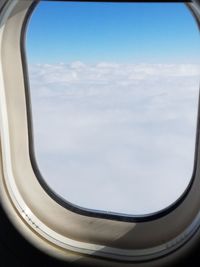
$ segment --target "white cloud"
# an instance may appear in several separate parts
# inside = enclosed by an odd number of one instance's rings
[[[53,65],[44,64],[29,66],[36,153],[38,164],[45,179],[52,188],[60,195],[73,203],[89,208],[134,214],[143,214],[157,211],[169,205],[181,195],[190,181],[193,169],[197,111],[198,102],[200,65],[180,65],[120,64],[101,62],[95,65],[88,65],[81,62],[73,62],[69,64],[62,63]]]

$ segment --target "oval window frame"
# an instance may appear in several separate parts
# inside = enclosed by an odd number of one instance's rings
[[[199,117],[200,111],[199,100],[198,101],[197,114],[198,116],[196,124],[196,132],[194,152],[194,158],[192,174],[187,186],[179,197],[169,205],[155,212],[138,215],[134,215],[109,211],[99,210],[92,209],[77,205],[74,203],[69,201],[57,193],[54,189],[50,187],[47,181],[42,174],[40,170],[35,151],[34,141],[33,120],[31,100],[31,91],[29,83],[27,57],[25,39],[26,41],[26,34],[28,26],[29,20],[32,18],[29,15],[24,22],[21,37],[21,49],[22,59],[24,71],[24,77],[26,89],[25,94],[26,92],[27,111],[29,143],[29,150],[31,162],[35,175],[41,185],[48,194],[58,203],[65,208],[79,214],[99,218],[103,218],[112,220],[132,222],[144,222],[157,219],[168,214],[174,209],[186,198],[195,178],[198,158],[197,157],[197,149],[199,140],[198,135],[199,130],[200,131]],[[128,1],[133,3],[135,1]],[[199,98],[200,100],[200,91],[199,93]],[[34,8],[31,13],[36,9]],[[187,11],[190,12],[191,8]],[[195,19],[195,16],[192,17]]]
[[[1,64],[0,73],[0,120],[2,171],[0,179],[1,201],[6,211],[16,226],[28,239],[46,252],[68,260],[76,260],[81,257],[86,258],[90,262],[105,262],[109,266],[121,260],[120,266],[129,262],[134,266],[138,262],[146,262],[147,266],[151,265],[149,261],[154,260],[154,267],[165,263],[167,254],[173,261],[175,256],[181,254],[199,239],[197,233],[200,227],[200,197],[197,191],[200,185],[199,172],[200,163],[197,163],[196,177],[191,185],[187,195],[175,206],[160,216],[155,216],[141,220],[134,218],[128,219],[123,216],[118,217],[108,214],[91,214],[79,212],[73,207],[68,208],[58,203],[50,193],[46,191],[36,177],[30,158],[30,149],[27,108],[27,79],[25,59],[23,55],[24,51],[24,33],[28,19],[35,6],[39,1],[8,0],[1,10],[0,33]],[[200,16],[200,7],[197,1],[187,4],[199,22]]]

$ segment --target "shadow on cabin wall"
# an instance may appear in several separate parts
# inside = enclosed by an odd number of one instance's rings
[[[0,206],[0,267],[34,267],[38,266],[45,267],[64,267],[73,266],[78,267],[81,265],[77,263],[75,264],[59,261],[46,255],[34,247],[22,237],[10,222],[7,216],[2,208]],[[182,262],[177,263],[173,266],[179,267],[178,266],[184,267],[193,266],[200,266],[200,247],[194,251],[186,258],[182,259]],[[144,265],[141,262],[141,267]],[[130,265],[127,263],[127,267]]]

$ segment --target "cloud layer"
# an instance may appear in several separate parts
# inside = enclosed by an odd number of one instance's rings
[[[58,194],[70,202],[87,208],[138,215],[151,213],[164,208],[174,202],[185,190],[191,178],[193,170],[199,87],[200,66],[185,64],[180,65],[120,64],[101,62],[95,65],[90,65],[79,62],[73,62],[69,64],[41,64],[29,66],[31,99],[32,103],[36,158],[42,174],[49,186]]]

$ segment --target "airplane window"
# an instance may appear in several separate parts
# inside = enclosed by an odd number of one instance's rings
[[[183,3],[116,3],[42,2],[36,8],[30,20],[27,33],[26,46],[28,63],[35,158],[43,180],[55,194],[73,205],[97,211],[142,216],[160,211],[168,207],[178,200],[187,189],[195,172],[195,149],[197,125],[200,65],[199,52],[199,35],[196,23],[191,13]]]

